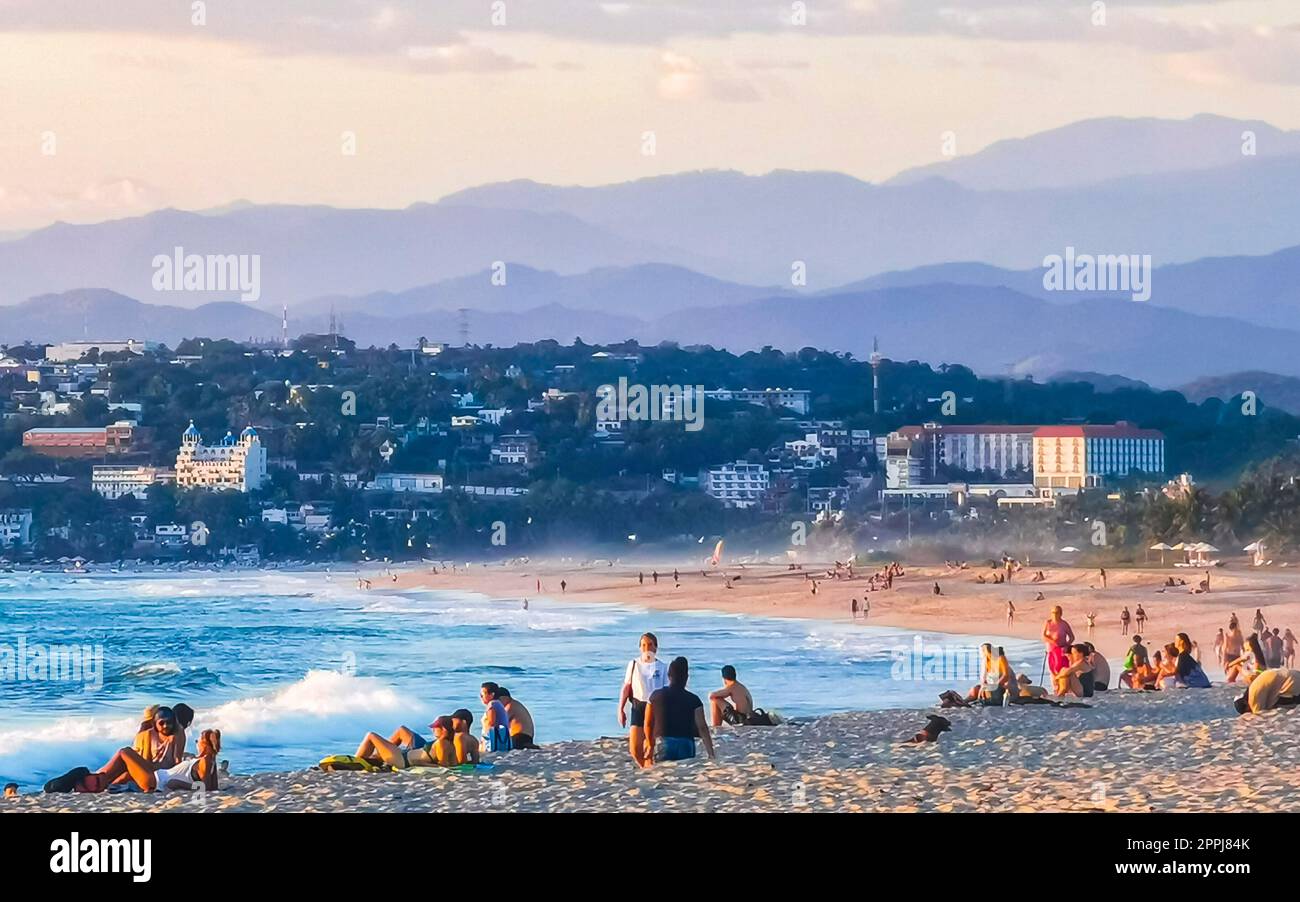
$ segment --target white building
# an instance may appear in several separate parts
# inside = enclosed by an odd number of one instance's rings
[[[743,389],[739,390],[723,389],[703,390],[704,400],[743,403],[770,408],[784,408],[800,415],[808,415],[811,410],[811,390],[768,388],[759,390]],[[679,399],[685,405],[688,394],[698,411],[702,400],[693,396],[698,392],[694,386],[684,385],[681,392],[665,392],[662,404],[662,413],[665,418],[671,418]]]
[[[174,483],[176,479],[175,471],[149,466],[129,466],[97,465],[92,468],[92,489],[109,500],[116,500],[127,495],[133,495],[141,500],[146,500],[149,487],[156,484]]]
[[[529,466],[536,461],[538,445],[535,435],[529,433],[512,433],[498,436],[490,450],[491,463],[503,465]]]
[[[739,460],[733,463],[722,464],[700,471],[700,487],[708,495],[722,502],[726,507],[745,508],[761,503],[769,488],[770,478],[767,469],[762,465]]]
[[[368,484],[367,489],[378,491],[424,493],[442,493],[444,486],[444,477],[440,474],[400,473],[378,473],[373,482]]]
[[[236,438],[230,432],[218,445],[206,445],[193,422],[184,432],[176,463],[176,483],[179,488],[231,489],[243,492],[254,491],[262,487],[267,478],[267,455],[255,429],[248,427]]]
[[[14,510],[0,510],[0,550],[11,548],[19,548],[27,546],[30,542],[30,532],[33,519],[32,510]]]

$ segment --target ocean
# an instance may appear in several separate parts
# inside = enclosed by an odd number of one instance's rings
[[[542,598],[503,600],[449,590],[359,590],[347,574],[244,571],[240,573],[0,574],[0,780],[30,788],[76,765],[99,768],[117,748],[130,743],[146,705],[188,703],[199,713],[190,734],[212,726],[223,731],[223,756],[238,773],[301,769],[329,754],[353,752],[367,729],[387,734],[402,723],[426,734],[431,719],[464,706],[480,717],[479,685],[489,679],[509,688],[534,714],[538,743],[621,735],[615,714],[622,677],[644,631],[657,633],[662,660],[685,654],[691,665],[690,688],[702,697],[721,684],[720,667],[732,663],[760,706],[789,718],[852,710],[929,706],[945,688],[967,689],[979,679],[968,670],[981,637],[949,636],[833,622],[758,617],[714,612],[665,612],[624,605],[569,603]],[[1042,655],[1037,643],[987,638],[1006,647],[1013,666],[1037,678]]]

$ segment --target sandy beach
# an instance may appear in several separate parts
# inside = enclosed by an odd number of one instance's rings
[[[1212,645],[1216,633],[1235,611],[1248,634],[1256,608],[1262,609],[1270,627],[1300,629],[1300,569],[1274,568],[1248,571],[1245,566],[1211,569],[1211,592],[1192,595],[1191,588],[1204,578],[1204,570],[1168,567],[1108,570],[1105,590],[1096,569],[1033,566],[1002,585],[977,583],[977,576],[991,577],[991,569],[975,567],[954,571],[941,566],[908,567],[890,590],[866,591],[870,568],[858,568],[853,579],[825,579],[826,565],[805,564],[802,571],[789,571],[784,565],[756,564],[705,569],[679,564],[681,587],[673,585],[673,563],[658,566],[659,583],[652,582],[655,565],[568,565],[559,562],[528,565],[480,564],[432,573],[428,567],[397,572],[397,580],[374,578],[373,585],[383,589],[440,588],[474,591],[500,599],[538,597],[638,605],[669,610],[708,609],[761,616],[827,619],[851,622],[851,599],[870,600],[870,616],[859,624],[938,632],[1037,639],[1053,605],[1061,605],[1079,640],[1088,640],[1086,614],[1096,612],[1095,646],[1112,662],[1121,661],[1131,641],[1120,633],[1120,612],[1126,605],[1132,613],[1140,603],[1149,616],[1143,638],[1164,645],[1182,630],[1201,645],[1202,659],[1212,677],[1217,673]],[[1186,580],[1189,586],[1163,587],[1169,576]],[[1007,626],[1007,600],[1017,608],[1013,626]],[[1046,581],[1031,583],[1032,572],[1043,569]],[[817,578],[818,592],[812,595],[810,579]],[[932,594],[937,581],[943,595]]]
[[[723,728],[717,733],[718,760],[665,763],[641,772],[630,763],[623,738],[550,744],[535,752],[514,752],[498,757],[492,771],[473,773],[332,774],[315,771],[231,777],[219,792],[202,797],[178,795],[33,795],[0,803],[0,811],[423,812],[441,811],[506,812],[696,811],[700,812],[1199,811],[1300,811],[1300,714],[1274,711],[1258,717],[1237,717],[1230,708],[1231,688],[1151,693],[1111,692],[1097,697],[1090,709],[1066,709],[1038,706],[945,711],[954,727],[935,744],[909,745],[900,742],[924,723],[924,713],[904,710],[836,715],[769,728]]]
[[[904,744],[934,709],[847,713],[789,721],[773,728],[718,729],[718,758],[635,769],[622,736],[547,744],[542,750],[497,756],[491,771],[377,774],[328,774],[317,770],[249,775],[233,775],[208,797],[175,795],[29,795],[0,804],[0,811],[901,811],[1173,811],[1300,810],[1300,715],[1287,711],[1238,718],[1230,701],[1242,688],[1217,685],[1212,689],[1098,694],[1086,709],[1033,706],[944,711],[954,728],[933,745]],[[1047,581],[1035,584],[1023,573],[1011,584],[980,585],[974,570],[910,567],[892,590],[872,592],[869,624],[941,632],[1036,637],[1051,605],[1061,603],[1080,636],[1086,635],[1084,611],[1097,611],[1096,644],[1117,663],[1128,643],[1118,628],[1119,609],[1141,603],[1150,617],[1145,633],[1154,642],[1168,641],[1177,630],[1199,639],[1210,675],[1220,677],[1211,649],[1213,633],[1235,611],[1247,627],[1257,607],[1281,627],[1300,622],[1300,605],[1291,599],[1300,573],[1214,571],[1210,593],[1193,595],[1185,588],[1157,591],[1170,573],[1194,583],[1201,572],[1171,568],[1111,571],[1103,591],[1096,570],[1045,568]],[[683,572],[680,589],[673,585],[671,564],[639,584],[640,567],[555,564],[527,566],[491,564],[434,573],[426,567],[373,578],[376,591],[440,588],[474,591],[509,600],[544,596],[672,609],[711,609],[771,616],[849,620],[849,599],[865,596],[865,579],[821,579],[815,597],[803,572],[770,565]],[[1017,622],[1008,629],[1004,612],[1008,597],[1018,606]]]

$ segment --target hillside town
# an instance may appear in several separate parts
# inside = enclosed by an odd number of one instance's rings
[[[172,350],[149,340],[89,341],[10,347],[1,352],[0,548],[8,559],[205,559],[435,557],[455,549],[497,553],[580,539],[620,543],[702,541],[702,535],[749,529],[775,536],[792,521],[825,526],[861,524],[889,534],[892,513],[906,506],[910,533],[915,512],[934,527],[1016,508],[1050,509],[1084,491],[1111,497],[1116,486],[1158,493],[1169,471],[1165,433],[1123,418],[1069,417],[1023,424],[1008,421],[1040,411],[1043,391],[1060,407],[1059,387],[982,381],[966,370],[811,352],[732,355],[706,348],[536,344],[507,349],[460,347],[420,340],[410,348],[360,349],[336,332],[271,345],[191,340]],[[785,387],[755,387],[759,378],[781,378]],[[1119,413],[1141,415],[1140,397]]]

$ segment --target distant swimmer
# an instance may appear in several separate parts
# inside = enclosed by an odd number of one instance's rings
[[[529,602],[527,598],[523,598],[522,607],[525,612],[529,609]]]

